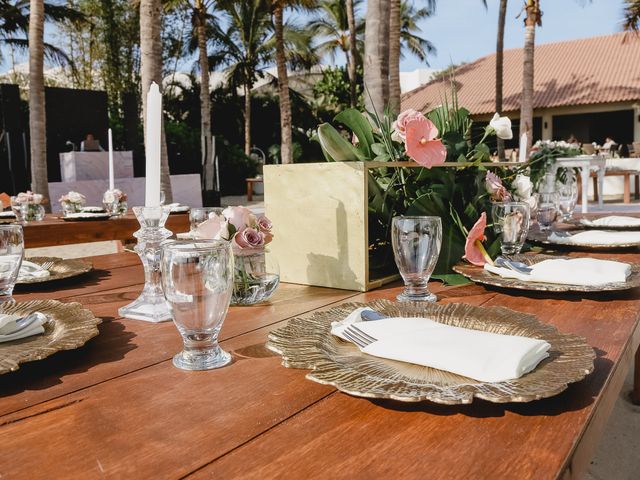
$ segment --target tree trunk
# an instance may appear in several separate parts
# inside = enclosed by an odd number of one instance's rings
[[[46,208],[50,211],[52,201],[49,197],[46,146],[46,125],[43,63],[44,59],[44,0],[30,0],[29,34],[28,40],[29,48],[29,118],[31,165],[31,190],[40,194],[50,200]]]
[[[400,113],[401,103],[400,68],[400,64],[401,40],[400,36],[401,30],[401,0],[391,0],[390,5],[389,36],[389,105],[392,113],[396,114]]]
[[[354,0],[346,0],[347,16],[349,32],[349,48],[347,54],[347,59],[348,73],[350,85],[350,103],[351,107],[355,107],[357,104],[357,94],[356,90],[357,82],[357,65],[358,61],[357,40],[357,36],[354,5]]]
[[[244,117],[245,143],[244,150],[246,155],[249,156],[251,152],[252,145],[251,144],[251,89],[252,87],[251,83],[245,83],[244,88],[244,103],[245,101],[244,110]]]
[[[369,0],[367,3],[365,37],[364,77],[365,89],[365,102],[367,109],[382,115],[388,101],[389,87],[388,67],[389,53],[389,0]]]
[[[504,49],[504,34],[507,4],[507,0],[501,0],[499,10],[496,55],[496,112],[502,115],[503,101],[503,69],[504,57],[503,53]],[[499,160],[504,160],[504,140],[500,138],[497,138],[497,147]]]
[[[152,82],[156,82],[162,92],[162,50],[161,29],[162,17],[160,0],[140,0],[140,42],[141,64],[141,88],[143,108],[143,119],[146,143],[146,114],[147,108],[146,99],[149,88]],[[161,141],[161,189],[165,195],[165,201],[170,204],[173,200],[170,179],[167,150],[164,128],[164,122],[162,122]]]
[[[209,88],[209,65],[207,51],[207,36],[206,29],[207,15],[206,6],[203,0],[197,0],[196,5],[196,29],[198,44],[199,56],[200,78],[201,132],[201,157],[203,168],[204,183],[203,186],[205,190],[213,190],[213,165],[215,153],[213,149],[213,145],[211,129],[211,102]]]
[[[292,126],[291,109],[285,52],[284,35],[283,6],[279,1],[274,10],[274,16],[276,47],[276,55],[279,95],[281,138],[281,163],[286,164],[293,163],[292,148]]]
[[[520,136],[526,132],[527,134],[527,158],[532,145],[533,121],[534,69],[535,29],[536,24],[539,23],[539,4],[538,0],[528,0],[526,9],[527,13],[525,21],[525,41],[523,51],[523,78],[521,108],[520,119]]]

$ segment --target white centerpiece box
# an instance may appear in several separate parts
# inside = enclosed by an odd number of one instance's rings
[[[281,281],[302,284],[361,291],[368,291],[399,278],[398,274],[377,276],[370,271],[369,264],[368,211],[368,170],[384,167],[397,167],[422,168],[413,162],[328,162],[264,166],[265,214],[276,225],[274,238],[270,246],[270,252],[280,264]],[[438,168],[461,167],[461,163],[446,163]],[[517,165],[513,163],[490,163],[491,167]]]

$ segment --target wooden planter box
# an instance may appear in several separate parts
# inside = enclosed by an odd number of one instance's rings
[[[265,214],[273,222],[275,235],[269,249],[280,265],[281,281],[302,284],[361,291],[367,291],[399,278],[397,274],[378,277],[369,273],[368,194],[367,170],[384,167],[399,167],[420,168],[413,162],[329,162],[316,164],[264,165]],[[492,167],[514,165],[510,163],[490,163]],[[449,163],[440,167],[460,167],[461,163]]]

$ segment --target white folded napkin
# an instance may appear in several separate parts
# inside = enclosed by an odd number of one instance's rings
[[[0,343],[16,340],[30,336],[43,333],[44,329],[43,325],[47,322],[47,317],[43,314],[39,312],[34,312],[37,316],[32,323],[22,329],[18,323],[23,317],[15,315],[0,314]]]
[[[617,245],[622,245],[640,243],[640,232],[630,231],[591,230],[574,234],[569,237],[558,236],[554,231],[547,239],[553,243],[571,245],[607,245],[613,247]]]
[[[367,322],[361,321],[360,313],[364,310],[372,310],[367,308],[358,308],[343,320],[332,323],[331,333],[349,342],[342,332],[354,322],[358,328],[378,340],[359,350],[369,355],[431,367],[485,382],[500,382],[518,378],[534,369],[547,356],[550,345],[545,341],[526,337],[505,335],[445,325],[426,318],[391,318]]]
[[[29,261],[23,260],[20,269],[18,277],[18,281],[23,280],[34,278],[45,278],[50,276],[49,270],[45,269],[39,265],[35,263]]]
[[[583,217],[580,221],[581,224],[589,226],[607,227],[636,226],[640,227],[640,218],[635,217],[621,216],[606,216],[591,220]]]
[[[527,282],[534,282],[586,286],[596,286],[611,283],[624,283],[631,272],[631,266],[627,263],[589,258],[577,258],[573,259],[548,259],[531,266],[532,270],[529,274],[517,272],[505,267],[501,267],[485,264],[483,269],[505,278],[512,278]]]

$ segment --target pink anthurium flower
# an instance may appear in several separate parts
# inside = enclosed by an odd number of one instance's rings
[[[478,220],[470,230],[465,243],[465,253],[464,258],[472,264],[478,266],[483,266],[485,263],[494,264],[481,242],[487,239],[484,233],[487,222],[486,214],[484,211]]]
[[[428,119],[423,117],[414,119],[406,123],[406,141],[405,145],[408,156],[421,165],[427,168],[444,163],[447,155],[446,148],[440,139],[437,139],[438,134],[438,130],[433,123]]]

